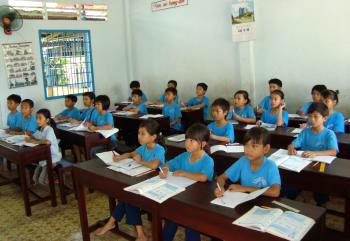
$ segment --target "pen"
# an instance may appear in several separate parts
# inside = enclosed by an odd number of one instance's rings
[[[223,191],[222,190],[219,184],[217,183],[219,182],[216,183],[219,190],[219,191]]]
[[[159,167],[159,171],[160,170],[163,175],[164,173],[161,167]]]
[[[313,167],[314,167],[319,164],[318,160],[314,165],[313,163]]]

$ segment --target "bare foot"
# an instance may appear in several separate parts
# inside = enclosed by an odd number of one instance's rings
[[[101,236],[103,235],[107,232],[115,228],[115,223],[113,222],[107,222],[104,226],[97,229],[95,233],[97,236]]]
[[[134,241],[148,241],[147,236],[141,236],[143,237],[139,237]]]

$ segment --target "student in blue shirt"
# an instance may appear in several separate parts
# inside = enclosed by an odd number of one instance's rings
[[[65,97],[65,106],[68,107],[56,116],[56,117],[58,120],[62,120],[67,121],[71,119],[80,119],[80,111],[75,106],[75,105],[77,101],[77,96],[71,94],[66,96]]]
[[[142,165],[152,169],[156,169],[164,164],[165,158],[165,150],[161,145],[157,144],[159,136],[159,125],[157,121],[150,119],[144,121],[140,124],[139,129],[138,139],[141,146],[137,148],[134,152],[128,153],[118,156],[113,157],[114,161],[118,161],[129,158],[133,158],[134,160]],[[115,227],[115,222],[120,222],[126,214],[126,223],[130,225],[134,225],[136,229],[137,236],[137,240],[147,240],[147,237],[143,230],[140,209],[122,201],[118,201],[118,203],[113,212],[108,222],[102,227],[96,230],[96,235],[102,235]]]
[[[159,174],[161,178],[166,178],[169,171],[174,173],[171,175],[185,177],[200,182],[205,182],[213,180],[214,166],[214,161],[204,150],[209,140],[210,133],[208,128],[205,125],[196,123],[189,128],[186,132],[186,139],[185,146],[187,152],[181,154],[166,163],[162,170]],[[166,220],[163,229],[163,241],[172,241],[179,225],[170,220]],[[185,226],[186,241],[200,241],[200,233]]]
[[[266,196],[273,197],[277,197],[280,195],[281,181],[278,168],[273,161],[269,160],[266,156],[270,150],[270,135],[266,129],[259,127],[254,127],[248,131],[243,140],[244,148],[244,153],[245,155],[227,169],[224,174],[220,175],[217,179],[218,184],[220,188],[215,189],[215,193],[216,197],[221,197],[224,195],[227,179],[234,184],[229,185],[227,189],[233,192],[253,192],[261,188],[270,187],[264,194]]]
[[[339,91],[327,90],[325,90],[321,92],[322,98],[323,103],[328,107],[329,114],[327,119],[324,123],[325,127],[335,132],[344,133],[345,131],[345,122],[343,114],[339,112],[334,111],[335,106],[337,105],[339,101],[338,97]]]
[[[130,87],[132,93],[135,90],[140,90],[140,82],[136,80],[135,80],[131,82],[130,83],[129,87]],[[142,92],[142,102],[146,102],[148,100],[146,95]],[[131,101],[132,101],[132,97],[133,95],[131,92],[131,96],[129,96],[128,100]]]
[[[274,124],[277,126],[288,126],[288,121],[289,117],[288,116],[288,112],[284,111],[285,106],[284,97],[284,93],[280,90],[275,90],[271,93],[270,97],[271,99],[271,108],[268,110],[264,111],[264,112],[261,117],[261,120],[256,123],[260,125],[263,123]]]
[[[162,114],[165,116],[169,117],[171,130],[172,134],[175,134],[181,132],[181,116],[182,118],[181,110],[180,106],[178,104],[174,103],[174,101],[177,96],[177,92],[176,88],[170,87],[165,90],[166,102],[162,110]]]
[[[249,124],[255,124],[256,122],[256,117],[253,109],[250,104],[250,101],[248,92],[244,90],[238,90],[234,95],[234,106],[230,111],[228,114],[227,119],[230,120],[232,119],[240,123]]]
[[[322,102],[322,99],[321,92],[328,89],[327,88],[325,85],[314,85],[311,91],[312,99],[312,101],[310,102],[305,103],[297,112],[300,116],[304,116],[307,114],[308,110],[308,109],[312,103],[318,103]]]
[[[55,122],[51,118],[51,112],[47,109],[40,109],[36,115],[36,121],[39,128],[35,133],[33,133],[31,137],[27,137],[25,141],[37,144],[43,144],[50,145],[51,156],[52,164],[52,169],[61,162],[62,155],[59,149],[58,142],[54,130],[55,126]],[[34,172],[33,179],[34,183],[39,183],[45,185],[48,183],[47,176],[47,165],[46,160],[41,160],[36,168]]]
[[[19,106],[21,102],[21,98],[20,96],[15,94],[12,94],[7,97],[7,107],[10,112],[7,117],[7,125],[10,130],[13,129],[15,129],[18,125],[18,123],[21,117],[21,114],[18,110],[17,112],[18,104]]]
[[[162,104],[167,102],[166,95],[166,93],[165,93],[159,97],[159,99],[154,102],[157,104]],[[175,88],[176,90],[177,86],[177,81],[175,80],[169,80],[167,86],[167,88]],[[174,103],[179,104],[179,99],[178,95],[176,95],[174,101]]]
[[[38,128],[35,117],[32,114],[34,106],[34,102],[32,100],[28,99],[24,99],[21,103],[21,114],[16,127],[15,129],[10,131],[10,134],[23,134],[30,135],[35,132]]]
[[[98,113],[94,106],[95,96],[96,95],[92,92],[86,92],[84,93],[83,94],[83,101],[84,105],[86,108],[82,110],[79,121],[82,121],[91,122],[95,117]]]
[[[271,104],[270,103],[270,97],[271,96],[266,96],[259,104],[256,108],[258,114],[262,114],[265,111],[269,109],[270,109]],[[274,79],[269,80],[269,87],[270,95],[271,95],[272,92],[276,90],[281,90],[282,88],[282,81],[279,79],[274,78]]]
[[[208,128],[211,132],[210,139],[213,140],[222,142],[233,143],[235,138],[234,137],[234,129],[232,123],[228,122],[226,119],[227,114],[229,110],[230,106],[228,101],[222,98],[218,98],[213,102],[211,112],[212,110],[212,115],[215,121],[209,124]]]
[[[142,95],[143,95],[142,91],[138,89],[136,89],[132,91],[132,104],[129,105],[123,108],[123,111],[129,111],[141,114],[146,114],[148,113],[147,108],[145,104],[142,99]]]
[[[205,96],[208,86],[204,83],[198,83],[196,89],[196,94],[197,96],[192,98],[185,103],[185,106],[189,106],[186,108],[189,110],[193,110],[199,108],[203,108],[203,116],[204,120],[207,120],[208,116],[209,99]]]
[[[338,145],[336,136],[334,132],[324,127],[324,122],[326,121],[328,114],[328,110],[327,106],[323,103],[312,103],[309,108],[307,113],[309,121],[311,127],[303,130],[293,142],[289,145],[288,150],[289,154],[293,155],[297,154],[297,149],[303,150],[302,156],[307,158],[311,158],[317,156],[336,156],[338,149]],[[329,200],[329,197],[326,195],[315,193],[314,198],[318,206],[321,206]],[[300,191],[290,187],[285,187],[285,193],[287,197],[292,199],[296,198]]]

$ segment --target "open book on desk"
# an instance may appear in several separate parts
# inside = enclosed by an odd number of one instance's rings
[[[215,145],[210,147],[210,152],[213,153],[214,153],[218,151],[223,151],[227,153],[243,153],[244,151],[244,146],[239,144],[240,143],[231,143],[233,144],[221,145]]]
[[[156,118],[164,117],[164,115],[160,114],[148,114],[141,116],[140,119],[143,119]]]
[[[18,146],[22,146],[33,147],[39,145],[30,142],[26,142],[25,139],[25,138],[29,136],[25,135],[11,135],[13,136],[8,136],[3,138],[4,141],[10,144]]]
[[[185,134],[178,134],[180,135],[175,135],[167,138],[168,141],[176,142],[180,142],[185,141],[186,137],[185,139]]]
[[[282,149],[280,149],[268,157],[269,160],[274,161],[277,166],[286,169],[297,172],[299,172],[302,170],[311,163],[311,162],[310,158],[304,158],[301,156],[303,152],[299,151],[298,151],[297,155],[288,155],[288,150]]]
[[[316,223],[313,219],[297,213],[289,211],[284,212],[280,209],[271,208],[271,209],[262,208],[255,205],[251,210],[233,222],[233,224],[255,230],[262,232],[266,232],[284,239],[292,241],[300,241],[307,233],[312,227]]]

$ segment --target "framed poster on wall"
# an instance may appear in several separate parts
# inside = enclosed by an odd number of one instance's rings
[[[248,41],[257,39],[256,38],[256,27],[254,9],[254,0],[244,0],[246,1],[241,1],[237,3],[232,4],[232,38],[234,42]]]

